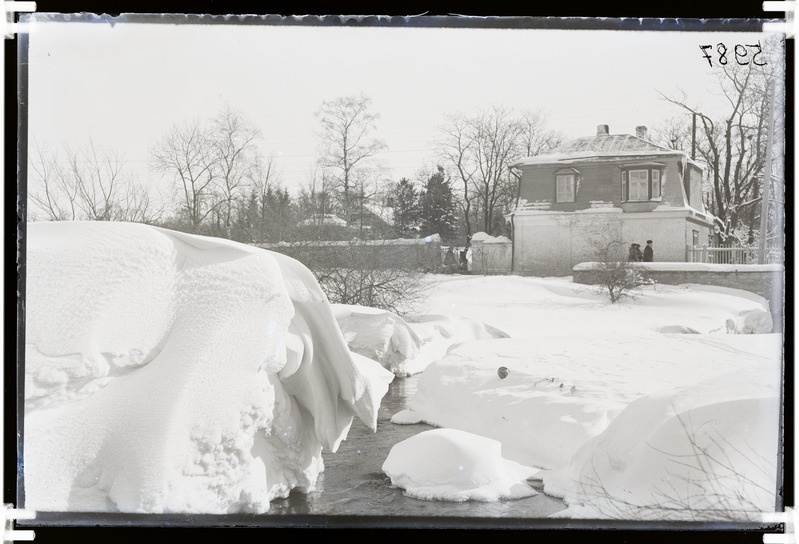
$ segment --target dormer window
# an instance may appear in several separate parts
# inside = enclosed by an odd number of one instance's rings
[[[622,202],[630,202],[656,200],[661,199],[662,189],[662,184],[661,184],[663,165],[657,164],[648,164],[644,165],[633,165],[623,168],[621,174],[622,198]]]
[[[567,170],[561,170],[555,173],[556,183],[556,203],[570,203],[576,201],[577,183],[578,172],[572,168]]]

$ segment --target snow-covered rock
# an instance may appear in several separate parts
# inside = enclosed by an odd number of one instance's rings
[[[311,273],[298,262],[282,255],[224,240],[195,236],[137,224],[80,222],[76,223],[35,223],[28,226],[26,312],[24,456],[26,507],[34,510],[221,513],[266,511],[272,498],[286,496],[291,489],[312,490],[322,467],[321,448],[336,449],[356,416],[375,429],[378,406],[393,376],[373,361],[350,354],[325,297]]]
[[[470,500],[491,502],[503,499],[515,499],[535,495],[536,491],[524,481],[536,474],[539,470],[504,459],[501,454],[501,444],[496,441],[466,432],[450,429],[436,429],[420,433],[393,446],[381,469],[391,478],[392,485],[405,489],[406,495],[419,499],[452,501],[459,502]]]

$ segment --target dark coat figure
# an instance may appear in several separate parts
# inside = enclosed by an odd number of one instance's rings
[[[446,273],[453,273],[457,270],[458,266],[458,262],[456,257],[452,248],[448,248],[448,249],[444,259],[444,269]]]
[[[628,258],[628,261],[633,262],[638,262],[642,261],[643,255],[640,249],[640,244],[634,243],[630,247]]]
[[[643,262],[653,262],[653,251],[652,240],[648,240],[643,252]]]

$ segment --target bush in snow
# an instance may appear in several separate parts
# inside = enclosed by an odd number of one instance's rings
[[[326,253],[310,251],[302,251],[302,245],[296,246],[297,252],[294,256],[311,270],[331,303],[366,306],[385,310],[401,315],[412,313],[416,307],[424,301],[431,286],[430,282],[422,282],[424,271],[419,269],[403,268],[389,262],[388,252],[382,251],[378,244],[367,246],[354,240],[347,244],[337,247],[335,253]]]
[[[604,243],[597,244],[597,264],[596,271],[599,282],[599,290],[608,296],[613,305],[626,297],[632,297],[635,290],[641,286],[652,283],[649,279],[645,278],[635,264],[627,261],[624,257],[624,243],[619,241],[612,241]]]

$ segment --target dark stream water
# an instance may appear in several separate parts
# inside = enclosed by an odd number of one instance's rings
[[[395,378],[382,402],[379,412],[377,433],[373,432],[358,419],[354,421],[348,436],[337,452],[323,454],[325,469],[318,481],[317,490],[308,494],[293,492],[287,499],[273,500],[270,514],[302,514],[374,516],[427,516],[544,518],[565,508],[562,501],[542,494],[539,482],[531,481],[531,485],[539,491],[538,495],[523,499],[487,503],[472,501],[462,503],[420,500],[406,497],[401,489],[393,488],[389,478],[382,472],[381,467],[393,445],[423,431],[434,428],[426,424],[398,425],[389,422],[392,415],[405,408],[415,392],[419,375],[408,378]]]

